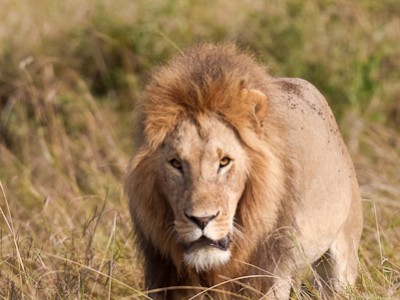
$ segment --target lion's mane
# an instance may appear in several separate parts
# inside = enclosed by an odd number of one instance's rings
[[[263,92],[269,99],[279,94],[279,87],[274,84],[264,68],[260,66],[252,56],[239,50],[230,44],[218,45],[203,44],[181,54],[164,66],[155,71],[136,110],[136,153],[129,165],[125,181],[125,186],[139,249],[145,260],[145,267],[147,271],[146,286],[151,288],[176,285],[202,285],[208,286],[218,283],[220,274],[230,278],[245,274],[266,274],[251,265],[274,266],[276,261],[285,253],[286,242],[281,233],[289,225],[291,205],[294,195],[291,179],[292,164],[284,137],[285,130],[278,120],[281,113],[275,106],[268,104],[268,118],[263,122],[257,120],[247,101],[238,96],[243,89],[253,89]],[[217,115],[236,132],[250,157],[250,166],[246,186],[238,205],[235,217],[236,230],[233,237],[232,257],[225,267],[198,274],[182,264],[182,247],[177,243],[172,234],[173,214],[158,186],[163,179],[157,178],[157,151],[169,133],[185,118],[192,118],[199,122],[209,113]],[[254,276],[251,280],[252,287],[261,291],[267,289],[263,281]],[[170,266],[170,270],[157,270],[154,256],[158,257],[164,264]]]

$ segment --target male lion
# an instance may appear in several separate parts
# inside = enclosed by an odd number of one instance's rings
[[[323,96],[309,83],[301,79],[273,78],[249,55],[240,51],[230,44],[202,44],[180,54],[155,72],[137,109],[137,151],[128,168],[125,186],[138,245],[144,259],[145,285],[151,297],[158,299],[183,299],[193,296],[229,299],[243,298],[288,299],[292,288],[296,288],[300,272],[312,266],[319,274],[316,286],[339,293],[354,283],[357,275],[357,251],[362,229],[362,212],[360,195],[354,168],[331,111]]]

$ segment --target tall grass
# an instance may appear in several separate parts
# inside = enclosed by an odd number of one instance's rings
[[[233,40],[243,47],[254,51],[276,76],[302,77],[314,83],[326,96],[335,112],[355,162],[364,200],[365,227],[360,250],[360,276],[352,296],[356,299],[400,299],[400,125],[400,7],[397,0],[374,1],[370,0],[351,1],[335,0],[309,1],[292,0],[276,1],[209,1],[82,0],[58,1],[43,0],[31,1],[2,0],[0,13],[0,297],[12,299],[88,299],[121,298],[134,299],[140,296],[143,282],[140,261],[134,247],[128,211],[120,182],[133,148],[131,112],[151,70],[185,47],[199,41]]]

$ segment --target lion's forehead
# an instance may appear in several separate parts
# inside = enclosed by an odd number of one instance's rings
[[[240,151],[241,146],[233,130],[217,119],[212,117],[202,118],[201,122],[194,122],[189,119],[182,121],[170,135],[167,140],[167,145],[170,152],[174,152],[182,158],[188,160],[195,159],[199,160],[216,159],[220,158],[224,155],[231,153],[233,154]]]

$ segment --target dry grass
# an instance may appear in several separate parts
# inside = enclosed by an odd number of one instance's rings
[[[184,1],[72,0],[63,2],[46,0],[30,1],[3,0],[0,14],[0,297],[10,299],[136,299],[141,295],[142,279],[141,266],[134,248],[128,210],[122,193],[121,178],[132,148],[131,111],[147,77],[148,71],[181,48],[200,40],[234,39],[244,47],[253,49],[276,75],[302,77],[311,81],[328,97],[335,111],[355,162],[364,200],[365,227],[360,250],[360,276],[351,299],[400,299],[400,103],[400,43],[400,10],[396,0],[375,1],[371,0],[351,1],[336,0],[310,1],[291,0],[279,1]]]

